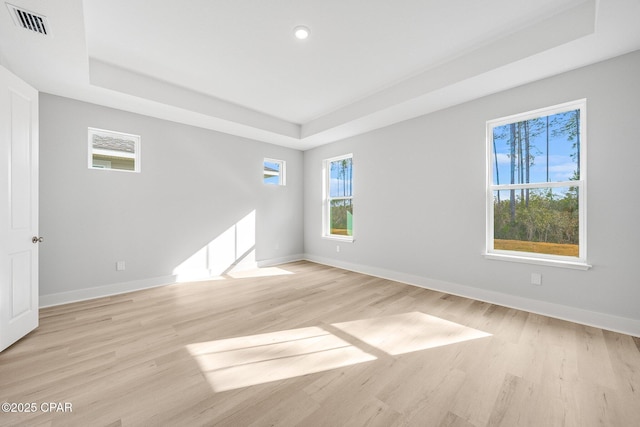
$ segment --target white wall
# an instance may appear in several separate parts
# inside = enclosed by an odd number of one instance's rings
[[[299,257],[303,250],[302,169],[303,154],[299,151],[46,94],[40,94],[40,231],[45,241],[40,247],[40,293],[45,305],[163,283],[175,278],[174,268],[219,236],[249,215],[238,229],[238,237],[243,233],[244,243],[237,243],[243,254],[255,239],[255,260],[275,262]],[[141,173],[91,170],[87,167],[87,126],[141,135]],[[265,186],[262,182],[262,164],[264,156],[287,161],[287,187]],[[226,263],[237,255],[217,253],[216,257]],[[126,261],[126,271],[116,271],[116,261]],[[196,267],[200,259],[190,262]],[[255,210],[255,221],[250,217]]]
[[[638,187],[640,147],[640,51],[500,93],[306,152],[304,157],[305,253],[309,259],[402,280],[416,284],[619,330],[640,334],[640,275],[634,270],[640,261],[640,194]],[[588,272],[491,260],[482,257],[485,241],[485,125],[487,120],[587,97],[588,229],[588,262],[594,266]],[[352,152],[354,156],[354,217],[355,243],[340,243],[340,252],[336,253],[337,242],[321,238],[321,168],[323,159]],[[539,287],[530,285],[531,272],[542,273],[543,285]]]

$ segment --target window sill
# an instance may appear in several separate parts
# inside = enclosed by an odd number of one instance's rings
[[[322,238],[324,239],[348,243],[352,243],[355,241],[354,240],[353,236],[348,236],[328,235],[323,235]]]
[[[591,265],[583,262],[558,260],[519,256],[491,253],[484,253],[483,255],[486,259],[502,261],[523,263],[530,264],[547,266],[571,269],[580,270],[587,270],[593,267]]]

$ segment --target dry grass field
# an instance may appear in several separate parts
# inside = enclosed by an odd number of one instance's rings
[[[577,257],[579,254],[579,246],[572,244],[559,244],[540,242],[533,242],[514,240],[506,240],[494,239],[494,249],[500,250],[519,251],[546,254],[568,256],[573,256]]]

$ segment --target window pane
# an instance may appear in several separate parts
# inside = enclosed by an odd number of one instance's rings
[[[330,198],[337,197],[352,197],[352,174],[353,170],[352,165],[352,157],[330,162],[330,176],[329,185],[330,189],[329,194]]]
[[[548,188],[494,191],[494,250],[502,250],[579,257],[579,220],[578,187],[562,187],[560,188]]]
[[[338,235],[353,236],[353,204],[351,199],[344,199],[342,200],[332,200],[330,204],[330,216],[329,220],[330,224],[330,234]]]
[[[92,128],[88,128],[90,157],[89,167],[95,169],[105,169],[131,171],[139,172],[139,151],[140,137],[136,135],[132,135],[123,133]]]
[[[265,160],[263,169],[265,170],[263,175],[265,184],[273,184],[278,185],[281,183],[280,179],[281,171],[281,167],[282,163],[280,162],[269,161]]]
[[[493,131],[492,175],[494,185],[507,184],[557,182],[579,179],[580,169],[580,109],[531,119],[495,127]]]

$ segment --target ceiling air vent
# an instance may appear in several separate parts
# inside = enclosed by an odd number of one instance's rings
[[[18,7],[12,4],[6,3],[7,6],[15,24],[18,26],[31,31],[45,35],[50,34],[50,31],[47,19],[45,16],[34,13]]]

